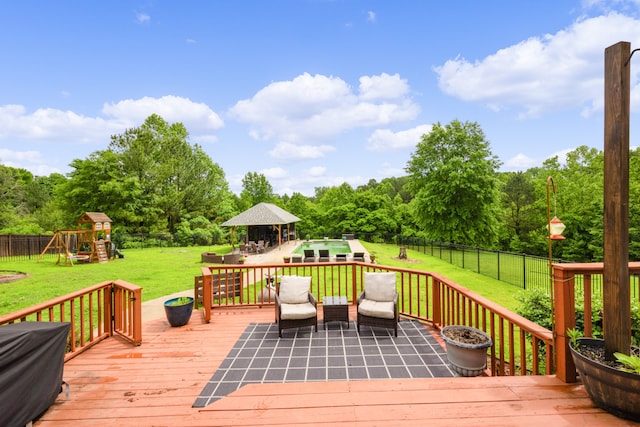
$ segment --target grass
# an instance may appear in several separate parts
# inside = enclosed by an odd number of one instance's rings
[[[11,313],[20,309],[32,306],[101,282],[120,279],[142,287],[143,302],[193,288],[194,276],[200,273],[200,254],[205,251],[214,251],[218,253],[230,253],[230,246],[226,246],[200,247],[131,249],[123,251],[125,258],[113,260],[107,263],[76,264],[72,267],[56,264],[57,256],[43,258],[37,263],[35,259],[29,260],[4,262],[0,265],[2,270],[12,270],[27,273],[29,277],[12,283],[0,284],[0,315]]]
[[[369,253],[375,253],[377,264],[431,272],[436,272],[470,290],[477,293],[494,302],[512,310],[520,304],[514,296],[522,290],[515,286],[473,272],[456,266],[432,256],[408,249],[407,250],[408,261],[398,259],[399,247],[394,245],[378,244],[363,242]]]
[[[201,247],[129,249],[124,251],[125,259],[116,259],[107,263],[77,264],[73,266],[56,265],[57,256],[44,258],[38,262],[34,259],[30,260],[2,262],[0,269],[25,272],[30,276],[13,283],[0,284],[0,315],[8,314],[101,282],[121,279],[143,288],[143,302],[179,292],[192,289],[194,277],[200,273],[200,254],[205,251],[214,251],[220,253],[230,253],[230,246]],[[377,244],[362,242],[370,253],[376,253],[378,264],[426,271],[437,272],[467,288],[509,309],[514,309],[519,303],[514,297],[519,288],[463,269],[417,251],[407,250],[409,261],[396,259],[400,248],[394,245]]]

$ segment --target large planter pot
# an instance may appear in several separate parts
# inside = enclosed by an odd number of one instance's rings
[[[623,371],[588,358],[570,345],[571,354],[578,373],[589,396],[597,406],[619,417],[636,421],[640,421],[640,375]],[[591,338],[581,338],[577,340],[579,346],[585,345],[600,348],[604,348],[604,340]]]
[[[190,297],[181,297],[170,299],[164,302],[164,306],[166,317],[172,327],[179,327],[187,324],[192,314],[194,302],[194,298]],[[184,303],[178,303],[184,300]]]
[[[447,356],[452,367],[455,372],[462,376],[469,377],[481,375],[484,371],[486,367],[487,357],[487,348],[491,347],[493,343],[491,337],[481,330],[469,326],[453,325],[444,327],[441,331],[441,337],[445,341]],[[473,336],[473,342],[465,342],[452,336]]]

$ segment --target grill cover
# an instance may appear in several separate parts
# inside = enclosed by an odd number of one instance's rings
[[[21,322],[0,327],[0,426],[24,426],[44,413],[55,400],[62,389],[62,378],[65,354],[70,324],[65,322]]]

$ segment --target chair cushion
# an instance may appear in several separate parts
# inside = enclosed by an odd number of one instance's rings
[[[306,319],[316,316],[316,308],[312,304],[308,302],[304,304],[281,304],[280,309],[280,315],[281,319],[285,320],[289,320]]]
[[[358,307],[358,312],[363,315],[372,317],[390,319],[395,319],[394,302],[381,302],[367,299],[363,299]]]
[[[396,290],[396,272],[364,272],[364,284],[365,298],[369,300],[384,302],[392,302],[395,300]]]
[[[299,276],[282,276],[280,282],[278,295],[282,304],[300,304],[309,302],[308,292],[310,288],[311,281],[311,277]]]

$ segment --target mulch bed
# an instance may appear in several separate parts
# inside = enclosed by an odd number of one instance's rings
[[[22,272],[6,270],[0,270],[0,284],[9,283],[17,281],[24,278],[28,277],[28,274]]]

